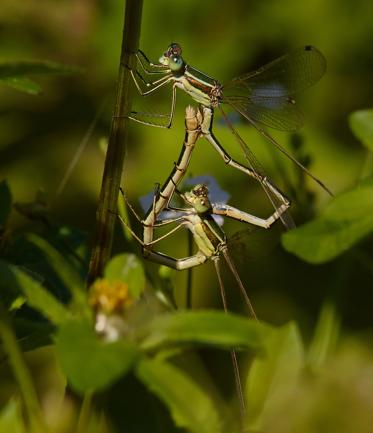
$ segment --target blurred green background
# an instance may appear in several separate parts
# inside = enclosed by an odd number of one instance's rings
[[[31,202],[39,188],[46,192],[53,220],[79,228],[93,240],[96,207],[104,162],[102,147],[109,133],[118,66],[125,2],[109,0],[99,2],[90,0],[2,0],[0,10],[0,61],[50,60],[84,68],[81,74],[37,79],[43,88],[43,94],[37,97],[0,85],[0,179],[7,178],[16,202]],[[372,75],[373,63],[373,3],[369,0],[252,1],[248,0],[213,1],[209,0],[144,0],[140,46],[151,59],[157,60],[171,41],[180,42],[187,62],[222,82],[258,67],[302,45],[313,44],[321,50],[329,63],[327,73],[320,83],[298,98],[307,119],[297,138],[302,144],[300,154],[310,159],[310,169],[336,193],[352,187],[372,170],[368,154],[348,128],[348,115],[355,110],[372,107],[373,97]],[[234,257],[259,317],[273,324],[283,324],[295,318],[306,342],[311,339],[319,313],[326,300],[336,307],[335,323],[341,322],[341,344],[335,357],[330,360],[320,381],[306,378],[297,394],[281,396],[281,402],[270,416],[268,431],[289,432],[287,421],[291,418],[297,432],[370,432],[372,424],[372,352],[370,346],[373,320],[372,309],[373,240],[371,236],[335,260],[321,266],[309,265],[283,250],[280,242],[282,227],[278,224],[270,233],[257,230],[236,247]],[[179,92],[175,122],[169,131],[132,123],[124,170],[123,185],[132,203],[141,211],[137,199],[166,179],[178,156],[184,136],[184,107],[191,101]],[[272,178],[293,200],[292,214],[298,226],[319,214],[331,198],[308,178],[302,193],[289,187],[299,181],[299,172],[244,122],[236,125]],[[271,209],[262,191],[242,174],[226,167],[207,143],[201,140],[196,147],[189,175],[213,175],[231,196],[230,204],[263,217],[268,215]],[[57,372],[54,355],[46,348],[27,357],[51,419],[69,417],[74,408],[69,402],[58,414],[53,399],[64,386],[64,380]],[[193,272],[193,306],[198,307],[221,306],[212,264],[206,264]],[[169,108],[171,92],[169,88],[147,99],[135,98],[135,107],[165,112]],[[63,190],[58,193],[61,182],[77,150],[98,112],[99,116],[81,158]],[[187,236],[182,233],[158,247],[163,251],[179,257],[187,255]],[[232,155],[242,159],[238,146],[229,132],[216,119],[214,132]],[[1,364],[2,399],[5,403],[14,386],[8,367]],[[186,273],[172,273],[177,299],[182,306],[185,299]],[[118,226],[114,248],[115,252],[137,248],[127,242]],[[24,230],[36,224],[13,211],[13,227]],[[239,294],[231,291],[229,301],[233,310],[242,311]],[[286,148],[292,139],[288,134],[273,133]],[[232,223],[227,225],[229,236],[245,227]],[[226,364],[216,366],[217,374],[225,375]],[[156,276],[157,266],[148,263],[148,270]]]
[[[16,201],[23,202],[32,201],[39,188],[46,192],[54,220],[80,228],[92,240],[104,158],[101,148],[109,132],[119,58],[124,9],[123,2],[108,0],[104,2],[67,0],[32,0],[26,1],[2,0],[0,11],[0,61],[31,59],[51,60],[83,68],[84,72],[75,76],[40,78],[44,93],[37,97],[21,93],[4,86],[0,86],[0,179],[7,178]],[[327,57],[328,69],[325,77],[299,99],[306,118],[305,127],[300,131],[301,151],[312,159],[310,169],[336,193],[354,186],[369,170],[367,152],[348,128],[348,115],[354,110],[372,107],[373,97],[372,75],[373,63],[373,3],[369,0],[251,1],[144,0],[140,46],[151,59],[157,60],[171,41],[180,42],[186,61],[224,83],[233,77],[256,68],[304,44],[314,44]],[[320,266],[309,265],[285,252],[279,244],[282,229],[279,224],[271,234],[255,232],[237,261],[259,317],[275,324],[281,324],[293,319],[297,320],[306,339],[310,336],[322,304],[328,298],[336,305],[346,334],[354,333],[369,343],[372,324],[372,239],[366,239],[356,248],[330,263]],[[179,92],[175,122],[169,131],[132,123],[122,183],[132,203],[165,180],[178,156],[184,135],[183,119],[185,105],[192,102]],[[230,204],[265,217],[271,209],[261,190],[244,176],[226,167],[205,141],[199,141],[190,169],[190,175],[212,174],[231,195]],[[236,125],[270,175],[284,190],[299,177],[298,171],[243,122]],[[213,266],[207,265],[195,270],[193,277],[193,302],[196,307],[220,305]],[[305,187],[314,200],[294,200],[293,216],[299,225],[320,212],[331,198],[308,178]],[[101,110],[100,115],[77,166],[62,192],[58,193],[59,186],[77,149],[96,115]],[[165,112],[169,107],[171,93],[169,88],[145,100],[135,99],[135,106]],[[229,132],[216,120],[215,133],[232,155],[241,158],[238,146]],[[178,240],[162,244],[162,250],[181,257],[187,254],[185,235],[181,234]],[[185,273],[173,276],[180,305],[184,302]],[[115,244],[116,252],[129,248],[119,229]],[[289,146],[291,138],[287,133],[273,133],[284,146]],[[24,217],[14,214],[14,226],[25,227],[30,224]],[[231,223],[226,230],[231,234],[244,227]],[[230,303],[239,309],[239,297],[233,294]]]

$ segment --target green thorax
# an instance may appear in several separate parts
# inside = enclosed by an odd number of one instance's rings
[[[226,237],[224,233],[220,228],[213,218],[209,213],[208,215],[204,216],[199,215],[199,223],[195,223],[192,230],[194,239],[199,249],[202,253],[208,257],[211,257],[219,254],[220,249],[226,242]]]
[[[185,91],[197,102],[209,107],[214,107],[219,103],[221,95],[221,86],[219,82],[200,71],[194,68],[189,65],[185,65],[184,70],[183,76],[179,78],[183,85]]]

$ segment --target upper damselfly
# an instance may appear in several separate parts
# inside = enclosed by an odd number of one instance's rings
[[[138,70],[131,71],[134,82],[141,95],[145,96],[170,83],[172,84],[172,98],[170,114],[155,114],[132,112],[130,117],[140,123],[167,128],[171,127],[176,103],[176,88],[182,89],[201,105],[204,116],[211,118],[202,131],[206,139],[215,147],[226,163],[244,172],[227,153],[211,132],[214,109],[218,108],[239,143],[252,170],[257,174],[256,178],[263,184],[263,179],[267,179],[262,168],[247,145],[230,123],[223,106],[228,105],[244,117],[268,140],[300,167],[331,195],[331,191],[305,167],[284,149],[263,127],[267,126],[281,131],[295,131],[303,124],[303,115],[296,105],[295,96],[317,82],[323,75],[326,69],[326,60],[319,50],[310,45],[300,48],[273,61],[253,72],[238,77],[223,85],[218,81],[186,63],[182,56],[181,46],[173,42],[160,58],[158,63],[152,63],[142,51],[135,53],[140,66],[147,75],[162,74],[161,78],[154,81],[147,81]],[[265,188],[273,204],[278,208],[278,203],[273,203],[272,194]],[[281,202],[286,202],[287,198],[283,195]]]

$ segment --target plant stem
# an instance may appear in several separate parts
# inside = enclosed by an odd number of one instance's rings
[[[93,396],[92,392],[87,392],[84,396],[82,403],[82,404],[79,415],[78,426],[78,430],[77,428],[78,433],[87,433],[89,429],[90,415],[91,415],[92,397]]]
[[[4,307],[0,303],[0,338],[2,339],[4,349],[7,355],[14,375],[18,383],[26,410],[27,415],[31,428],[31,432],[44,433],[47,431],[42,416],[42,412],[32,378],[24,359],[11,326],[8,315]]]
[[[127,0],[126,4],[120,61],[115,105],[109,138],[102,183],[96,219],[96,231],[95,238],[88,275],[88,284],[92,283],[94,279],[101,275],[104,267],[110,256],[111,251],[116,214],[117,202],[123,167],[128,131],[128,115],[131,110],[132,99],[129,90],[129,86],[131,78],[130,72],[126,65],[131,66],[130,62],[133,57],[132,54],[138,50],[142,7],[142,0]]]

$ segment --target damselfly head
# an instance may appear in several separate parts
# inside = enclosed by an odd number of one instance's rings
[[[171,43],[166,52],[161,56],[159,60],[161,64],[167,66],[173,71],[179,71],[184,66],[184,62],[182,56],[181,57],[182,51],[182,50],[179,44],[175,43]]]
[[[184,194],[184,197],[187,202],[188,203],[193,206],[197,213],[205,213],[210,211],[212,207],[211,203],[208,196],[209,192],[207,186],[202,184],[197,184],[191,191]]]

